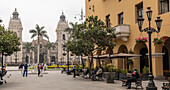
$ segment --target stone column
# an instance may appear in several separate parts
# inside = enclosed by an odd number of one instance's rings
[[[155,78],[153,79],[164,79],[163,72],[163,58],[162,60],[163,55],[162,57],[163,53],[153,53],[152,56],[152,62],[153,74]]]

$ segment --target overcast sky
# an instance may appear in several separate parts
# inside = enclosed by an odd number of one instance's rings
[[[55,42],[56,40],[56,32],[55,32],[59,18],[62,13],[62,9],[64,13],[68,22],[74,22],[79,21],[80,16],[78,15],[76,20],[74,18],[76,14],[80,14],[81,12],[81,8],[83,8],[84,15],[85,13],[85,0],[1,0],[0,3],[0,18],[4,21],[0,24],[4,24],[7,29],[9,22],[11,16],[16,7],[21,19],[22,24],[23,28],[23,33],[22,31],[23,36],[22,37],[24,42],[32,41],[31,36],[31,35],[29,32],[30,29],[34,29],[36,24],[39,24],[39,26],[45,26],[45,29],[43,30],[46,30],[48,35],[49,35],[50,41]]]

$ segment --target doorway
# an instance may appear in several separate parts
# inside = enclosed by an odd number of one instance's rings
[[[147,48],[143,48],[140,50],[140,54],[143,56],[140,56],[140,73],[143,73],[143,68],[146,67],[144,66],[149,67],[148,62],[148,55],[145,55],[148,53],[148,49]]]

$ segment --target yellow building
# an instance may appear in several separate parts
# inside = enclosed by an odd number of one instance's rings
[[[95,16],[97,15],[101,20],[105,22],[108,27],[114,27],[117,38],[115,41],[116,45],[114,49],[114,53],[128,53],[128,51],[132,50],[135,54],[139,54],[143,55],[141,57],[133,58],[133,68],[137,68],[141,73],[144,67],[145,66],[149,67],[149,59],[147,54],[148,52],[149,47],[148,46],[148,41],[144,44],[140,43],[136,43],[135,39],[139,37],[148,37],[148,34],[145,32],[141,33],[138,27],[137,18],[138,18],[140,14],[145,20],[143,23],[143,27],[141,28],[147,28],[149,24],[147,19],[146,10],[147,12],[147,7],[151,7],[152,12],[152,16],[151,27],[157,29],[155,21],[159,16],[163,20],[162,23],[161,30],[159,34],[155,33],[152,33],[152,60],[153,74],[155,78],[159,78],[163,76],[167,76],[170,75],[170,23],[170,19],[169,4],[169,0],[86,0],[86,17],[91,16],[91,15]],[[113,62],[116,68],[122,69],[126,69],[127,68],[126,59],[122,60],[118,59],[114,59]],[[154,45],[153,41],[156,37],[167,39],[161,44]],[[162,53],[166,53],[163,56]]]

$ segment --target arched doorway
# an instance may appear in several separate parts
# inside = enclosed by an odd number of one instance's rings
[[[29,58],[30,57],[26,56],[26,62],[28,65]]]
[[[52,56],[51,62],[55,63],[55,56]]]
[[[119,62],[118,68],[121,69],[127,69],[127,59],[129,58],[121,58],[119,59],[118,60],[118,64]],[[128,50],[126,46],[125,45],[121,45],[118,50],[118,53],[128,53]]]
[[[44,63],[44,55],[42,54],[40,54],[39,59],[39,63]]]
[[[169,70],[169,61],[168,50],[164,45],[162,51],[164,53],[163,58],[163,70]]]
[[[143,73],[143,68],[146,67],[144,66],[149,67],[148,60],[148,55],[145,55],[148,53],[148,49],[145,47],[146,48],[142,48],[140,51],[140,54],[143,56],[140,56],[140,72]]]

